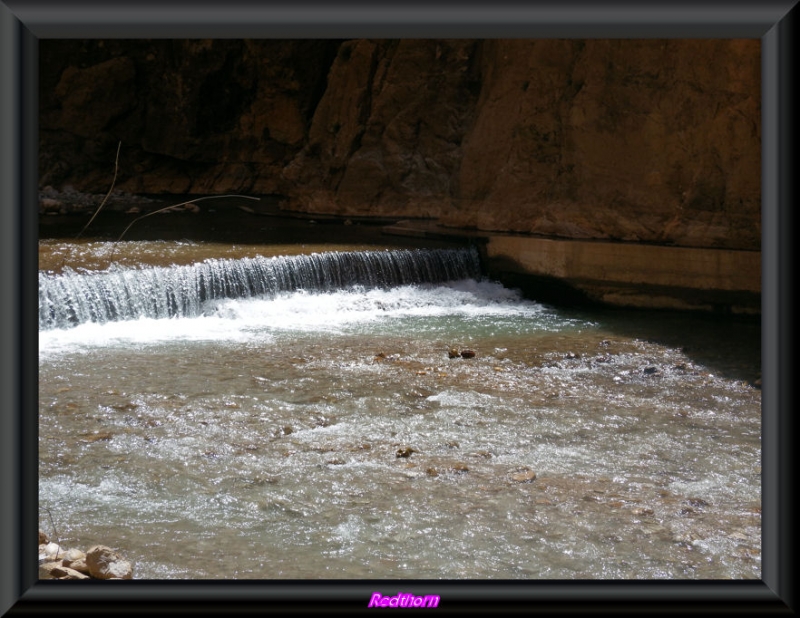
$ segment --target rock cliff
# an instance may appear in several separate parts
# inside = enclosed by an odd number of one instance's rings
[[[280,196],[286,209],[320,213],[432,218],[447,226],[537,234],[563,238],[615,240],[697,247],[756,250],[760,249],[760,41],[754,40],[401,40],[90,40],[41,40],[40,45],[40,184],[98,193],[106,192],[112,179],[117,144],[122,141],[117,189],[133,193],[211,194],[232,192]]]

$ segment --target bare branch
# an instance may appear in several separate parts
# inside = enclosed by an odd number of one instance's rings
[[[115,165],[115,170],[111,185],[108,192],[103,200],[89,221],[84,227],[78,234],[75,238],[79,238],[92,222],[105,204],[112,192],[114,187],[118,172],[119,155],[121,147],[121,140],[118,145],[116,156]]]
[[[126,232],[137,222],[146,217],[162,212],[178,207],[209,199],[240,198],[260,201],[260,198],[250,196],[238,195],[225,195],[221,196],[208,196],[197,198],[181,203],[168,206],[143,215],[137,218],[128,225],[117,240],[117,242],[121,241]]]

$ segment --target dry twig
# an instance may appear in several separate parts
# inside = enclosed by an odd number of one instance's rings
[[[55,539],[56,544],[60,549],[61,545],[60,538],[54,522],[51,510],[47,507],[45,507],[46,512],[47,511],[53,531],[53,535]],[[58,549],[55,557],[58,558]]]
[[[168,206],[143,215],[137,218],[128,225],[116,241],[119,242],[128,230],[137,222],[146,217],[178,207],[209,199],[240,198],[260,201],[260,198],[250,196],[238,195],[225,195],[221,196],[208,196],[197,198],[181,203]]]
[[[92,222],[105,204],[112,192],[114,187],[118,172],[119,164],[119,155],[121,147],[121,142],[120,140],[118,147],[116,155],[115,166],[115,170],[111,185],[108,192],[98,208],[97,209],[94,214],[84,227],[78,234],[75,238],[79,238]]]

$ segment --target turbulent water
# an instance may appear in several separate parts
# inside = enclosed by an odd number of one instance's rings
[[[482,277],[473,251],[325,253],[312,257],[243,257],[206,261],[206,248],[197,245],[197,263],[40,273],[40,528],[50,530],[52,514],[63,545],[111,544],[134,563],[135,578],[199,578],[758,579],[761,575],[760,391],[750,384],[760,370],[758,324],[666,313],[565,311],[537,303]],[[127,265],[152,250],[152,244],[132,242],[113,247]],[[52,243],[46,250],[64,254],[70,243]],[[99,243],[87,252],[106,252],[109,244]],[[168,254],[178,243],[160,246]]]
[[[216,309],[209,301],[229,298],[273,298],[282,292],[302,291],[327,292],[361,286],[368,288],[386,288],[405,284],[444,282],[480,276],[480,265],[477,249],[466,250],[410,250],[314,253],[309,255],[243,258],[226,260],[212,259],[189,265],[137,268],[112,268],[104,272],[62,272],[56,275],[41,273],[39,277],[39,329],[64,328],[74,324],[146,318],[195,317]]]

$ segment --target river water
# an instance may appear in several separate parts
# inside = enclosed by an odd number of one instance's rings
[[[190,240],[70,240],[40,239],[39,425],[40,527],[47,532],[55,522],[62,545],[84,548],[97,543],[112,545],[134,564],[135,578],[172,579],[396,578],[451,579],[761,579],[761,391],[751,383],[760,373],[760,329],[758,321],[663,312],[564,309],[538,303],[481,276],[478,254],[469,249],[325,244],[243,244]],[[152,310],[54,314],[68,303],[65,289],[93,307],[109,301],[90,296],[125,282],[131,299],[147,297]],[[220,293],[198,292],[210,280],[196,273],[215,271],[226,277],[256,269],[263,281],[280,279],[276,272],[294,272],[293,284],[246,292],[232,284]],[[392,264],[382,276],[340,280],[326,274],[334,264],[349,272],[369,262],[378,270]],[[179,310],[175,294],[203,296],[190,310]]]

